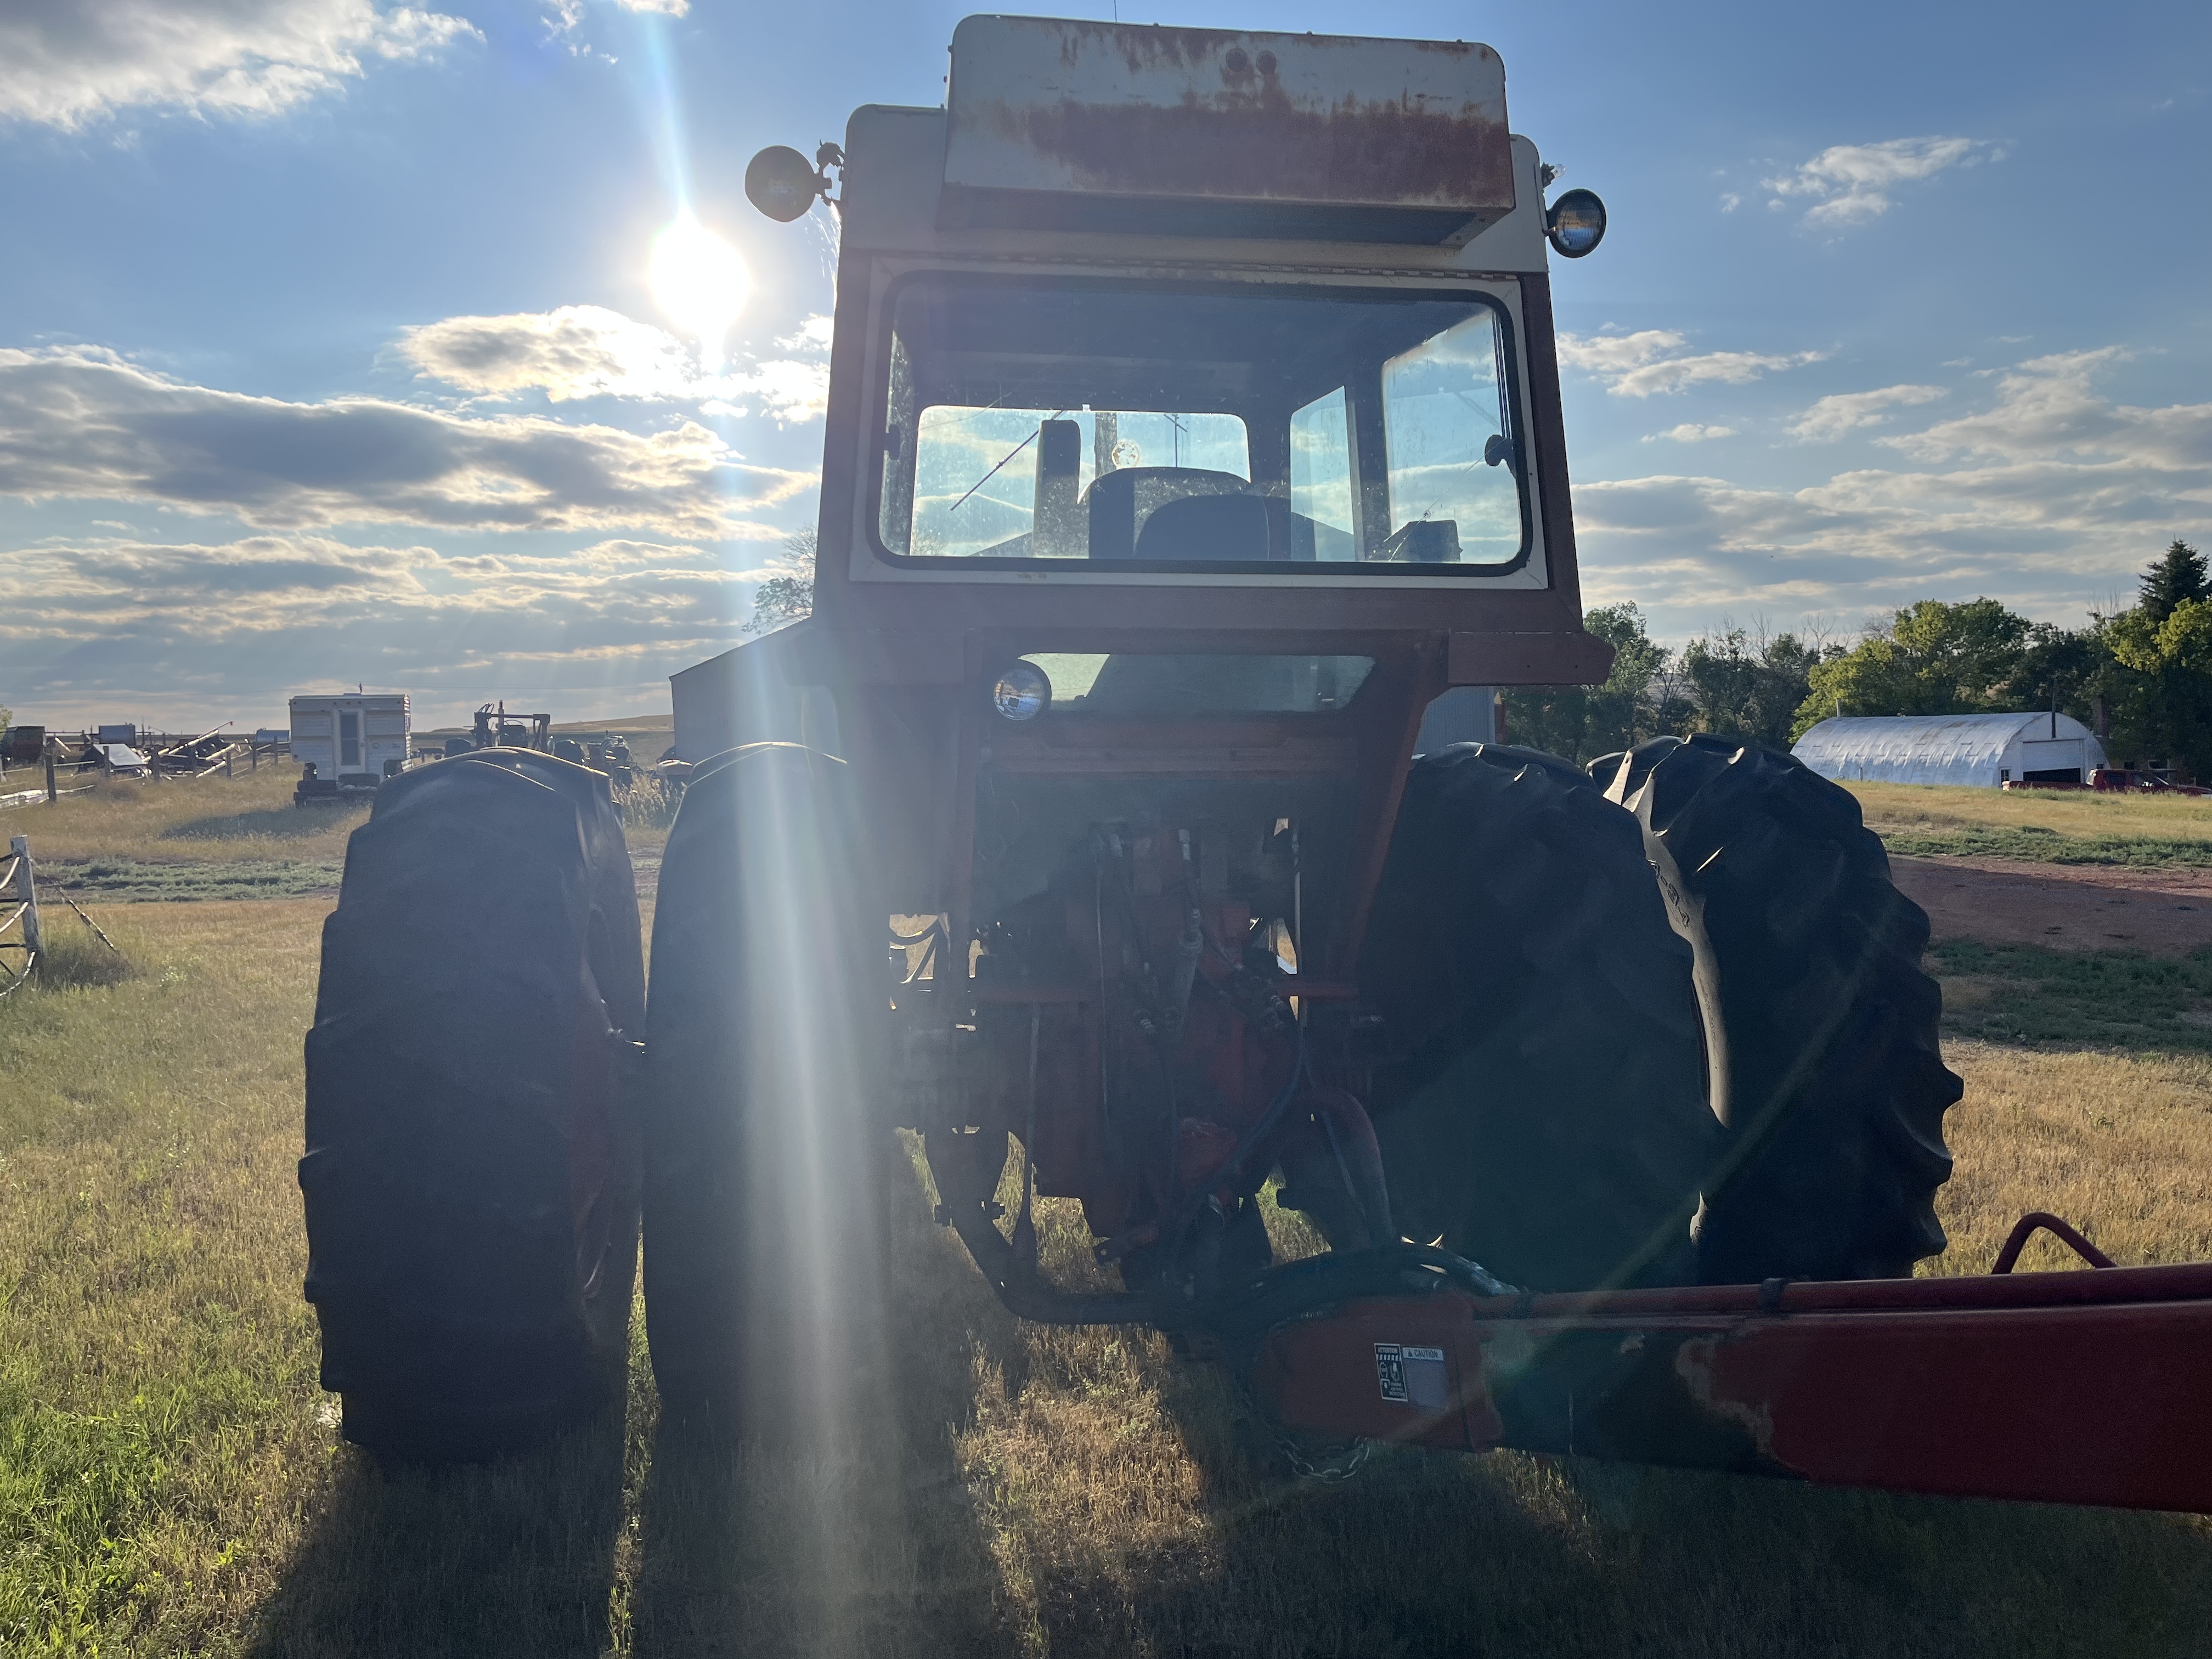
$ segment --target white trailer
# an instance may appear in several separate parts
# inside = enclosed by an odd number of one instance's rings
[[[289,742],[292,757],[301,763],[302,777],[295,791],[295,804],[337,797],[343,792],[374,789],[404,768],[410,750],[411,720],[409,697],[404,694],[342,694],[294,696],[289,703]]]

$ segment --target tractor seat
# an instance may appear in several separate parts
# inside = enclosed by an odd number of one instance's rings
[[[1091,556],[1094,559],[1142,559],[1149,561],[1264,560],[1269,556],[1268,510],[1267,499],[1251,495],[1249,482],[1234,474],[1205,469],[1141,466],[1120,468],[1095,480],[1083,497],[1088,510]]]

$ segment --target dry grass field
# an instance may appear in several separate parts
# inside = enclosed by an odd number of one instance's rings
[[[1847,784],[1860,801],[1865,819],[1896,852],[1917,854],[1970,854],[2027,860],[2185,867],[2212,864],[2212,799],[2170,794],[2125,794],[2069,791],[2022,791],[1875,783]]]
[[[627,1412],[544,1454],[484,1469],[384,1472],[337,1441],[300,1285],[300,1054],[326,899],[93,905],[125,954],[122,971],[64,910],[49,920],[63,973],[0,1004],[0,1652],[292,1656],[882,1654],[2184,1655],[2202,1652],[2212,1622],[2212,1528],[2196,1519],[1893,1497],[1526,1457],[1384,1454],[1342,1485],[1285,1485],[1267,1474],[1224,1388],[1143,1334],[1024,1328],[1002,1313],[930,1209],[920,1179],[896,1194],[897,1297],[884,1344],[896,1403],[831,1462],[803,1465],[662,1432],[638,1330]],[[1968,1091],[1948,1121],[1959,1170],[1942,1201],[1954,1245],[1935,1272],[1982,1269],[2021,1210],[2056,1208],[2124,1262],[2212,1255],[2212,1061],[2196,1053],[1954,1042]],[[1072,1273],[1086,1261],[1075,1218],[1054,1204],[1043,1218],[1050,1256]],[[2022,1267],[2063,1265],[2039,1242]]]
[[[296,807],[292,801],[300,769],[286,762],[186,781],[110,779],[50,804],[40,802],[0,810],[0,837],[27,835],[46,878],[78,896],[119,899],[284,898],[332,895],[341,875],[347,838],[369,815],[366,801]],[[647,860],[658,855],[672,812],[658,811],[659,785],[647,781],[629,817],[632,850]]]
[[[342,862],[346,836],[368,816],[366,805],[295,809],[291,801],[300,768],[287,763],[193,780],[156,782],[110,779],[50,804],[36,803],[0,811],[0,834],[28,836],[40,860],[74,865],[100,861],[155,864],[295,861],[335,866]]]

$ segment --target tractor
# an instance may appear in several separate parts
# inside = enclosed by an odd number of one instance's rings
[[[842,234],[811,616],[675,677],[676,750],[690,772],[659,875],[647,995],[633,874],[605,776],[530,748],[488,747],[393,780],[351,842],[307,1047],[307,1287],[348,1437],[391,1456],[480,1458],[537,1443],[621,1387],[641,1242],[647,1340],[664,1412],[745,1435],[835,1436],[887,1379],[885,1204],[918,1144],[938,1208],[998,1297],[1023,1320],[1164,1330],[1190,1364],[1220,1365],[1308,1471],[1375,1441],[1471,1451],[1501,1446],[1927,1492],[2212,1510],[2212,1266],[2011,1273],[1914,1275],[1942,1249],[1943,1115],[1962,1089],[1942,1057],[1927,930],[1847,792],[1757,744],[1664,737],[1587,766],[1482,738],[1486,688],[1601,682],[1611,653],[1582,623],[1549,264],[1597,248],[1607,215],[1508,127],[1502,62],[1487,46],[980,16],[958,25],[944,107],[861,107],[840,143],[756,156],[746,194],[786,222],[827,201]],[[1042,1249],[1037,1202],[1079,1203],[1089,1259]],[[1293,1254],[1269,1224],[1287,1214],[1328,1248]]]

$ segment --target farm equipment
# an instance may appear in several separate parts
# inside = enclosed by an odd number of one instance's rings
[[[307,1048],[308,1287],[350,1437],[399,1455],[481,1455],[541,1437],[620,1382],[641,1210],[647,1334],[665,1411],[757,1434],[832,1435],[884,1397],[884,1212],[897,1128],[918,1135],[945,1222],[1021,1318],[1161,1328],[1191,1360],[1224,1366],[1302,1469],[1363,1438],[1469,1450],[1503,1445],[1913,1490],[2212,1510],[2212,1265],[1912,1278],[1946,1244],[1932,1200],[1951,1169],[1941,1121],[1961,1086],[1941,1058],[1926,931],[1847,792],[1757,746],[1663,738],[1587,768],[1499,744],[1424,744],[1424,714],[1456,689],[1601,681],[1610,652],[1582,628],[1546,248],[1580,258],[1602,238],[1605,211],[1507,128],[1502,64],[1487,47],[981,17],[959,25],[945,108],[860,108],[842,144],[756,157],[747,193],[786,221],[834,191],[842,231],[812,616],[676,678],[677,751],[692,771],[660,872],[647,1001],[630,870],[605,777],[532,749],[489,748],[393,781],[351,844]],[[1072,1265],[1041,1244],[1038,1199],[1079,1200],[1091,1255]],[[1285,1261],[1270,1211],[1302,1212],[1329,1248]]]
[[[295,790],[295,806],[333,803],[379,789],[405,769],[409,754],[411,714],[408,696],[397,693],[367,694],[358,690],[353,694],[305,694],[289,699],[289,751],[301,764],[301,777]]]
[[[471,748],[477,750],[503,747],[550,752],[553,747],[550,714],[508,714],[502,700],[481,706],[473,714],[471,735],[466,741]],[[449,755],[459,752],[452,741],[447,747]]]

